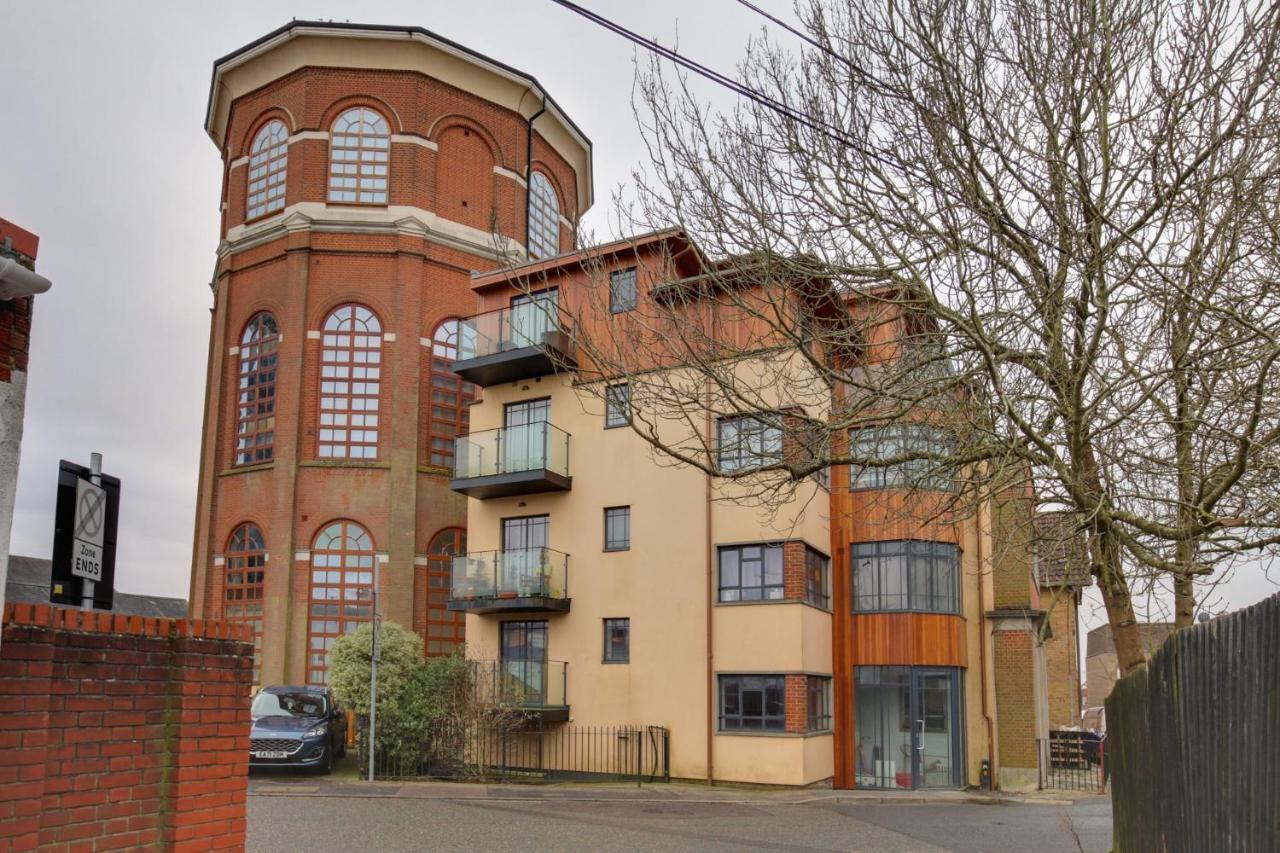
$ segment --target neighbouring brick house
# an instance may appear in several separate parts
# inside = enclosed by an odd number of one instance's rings
[[[31,324],[34,295],[48,290],[51,282],[33,272],[39,241],[37,236],[4,219],[0,219],[0,605],[4,602],[3,588],[8,566],[8,555],[24,418]]]
[[[1044,641],[1047,671],[1049,728],[1080,727],[1083,710],[1079,607],[1083,590],[1092,583],[1086,539],[1076,531],[1073,516],[1063,512],[1041,512],[1034,518],[1035,534],[1034,547],[1035,575],[1048,623]]]
[[[1091,707],[1102,707],[1120,676],[1118,661],[1110,626],[1104,625],[1089,631],[1086,638],[1085,671],[1088,701]],[[1149,657],[1176,629],[1174,623],[1168,622],[1140,623],[1138,627],[1144,655]]]
[[[239,850],[245,845],[251,651],[245,626],[71,610],[16,602],[4,606],[0,652],[0,850]]]

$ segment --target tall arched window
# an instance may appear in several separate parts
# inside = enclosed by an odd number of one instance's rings
[[[336,521],[324,527],[316,537],[311,552],[312,575],[310,584],[307,677],[307,684],[325,684],[327,680],[327,654],[337,637],[354,631],[360,624],[371,621],[373,613],[374,562],[377,558],[372,538],[364,528],[354,522]]]
[[[266,557],[266,547],[262,532],[255,524],[245,523],[236,528],[227,544],[225,556],[225,585],[223,617],[226,621],[250,625],[253,630],[253,682],[260,684],[263,625],[264,580]]]
[[[254,316],[242,332],[239,355],[235,465],[245,465],[269,461],[273,458],[274,415],[279,335],[277,324],[272,314],[264,312]]]
[[[328,199],[332,202],[386,204],[388,200],[388,177],[390,130],[387,121],[373,109],[358,107],[343,112],[332,125],[330,148],[330,170]]]
[[[251,220],[281,209],[285,206],[285,196],[288,148],[286,126],[280,120],[272,120],[262,127],[255,136],[250,151],[246,211],[246,219]]]
[[[428,656],[451,654],[455,648],[464,642],[465,613],[449,611],[447,605],[453,557],[466,554],[466,531],[461,528],[450,528],[437,533],[428,547],[428,586],[426,652]]]
[[[531,258],[544,258],[553,256],[559,253],[559,212],[557,195],[549,179],[542,172],[533,172],[530,180],[529,189],[528,217],[529,221],[528,251]]]
[[[469,422],[469,407],[475,398],[475,386],[452,373],[452,366],[458,357],[459,320],[451,319],[440,324],[433,333],[429,374],[429,448],[431,464],[448,467],[453,465],[455,436],[467,430]]]
[[[329,315],[324,324],[322,340],[320,419],[318,455],[323,458],[373,459],[377,457],[379,414],[381,326],[376,316],[365,306],[349,304],[338,308]]]

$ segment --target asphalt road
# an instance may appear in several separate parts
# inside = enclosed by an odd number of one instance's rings
[[[402,851],[693,851],[970,851],[986,853],[1090,853],[1110,849],[1110,803],[1106,800],[1090,800],[1067,806],[954,803],[921,805],[725,803],[625,801],[608,802],[432,799],[391,797],[285,796],[274,794],[249,796],[248,851],[337,851],[363,853]]]

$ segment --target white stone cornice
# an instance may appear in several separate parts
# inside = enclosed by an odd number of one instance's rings
[[[524,176],[514,171],[495,165],[493,168],[494,173],[512,180],[518,183],[523,187],[527,186]]]
[[[335,233],[402,234],[419,237],[435,243],[499,261],[522,261],[525,249],[515,240],[440,217],[431,211],[411,206],[366,207],[331,205],[320,202],[299,202],[287,207],[279,214],[251,224],[232,226],[218,248],[218,257],[222,258],[278,239],[286,233],[306,231],[317,233]]]
[[[438,144],[434,141],[421,136],[410,134],[392,134],[390,140],[392,144],[411,144],[420,146],[433,151],[438,151]]]
[[[291,145],[297,142],[307,140],[329,140],[331,134],[327,131],[319,130],[308,130],[306,131],[299,131],[288,137],[287,142]]]

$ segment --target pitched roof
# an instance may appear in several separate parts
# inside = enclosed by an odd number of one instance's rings
[[[1066,586],[1080,588],[1090,586],[1092,582],[1086,536],[1083,531],[1077,530],[1073,514],[1066,511],[1039,512],[1033,520],[1034,535],[1032,545],[1039,585],[1044,588],[1058,588]]]
[[[51,560],[14,555],[9,558],[8,572],[5,585],[5,601],[41,604],[49,604],[51,568]],[[188,609],[186,599],[126,593],[118,590],[114,594],[112,612],[120,614],[170,618],[186,618]]]

